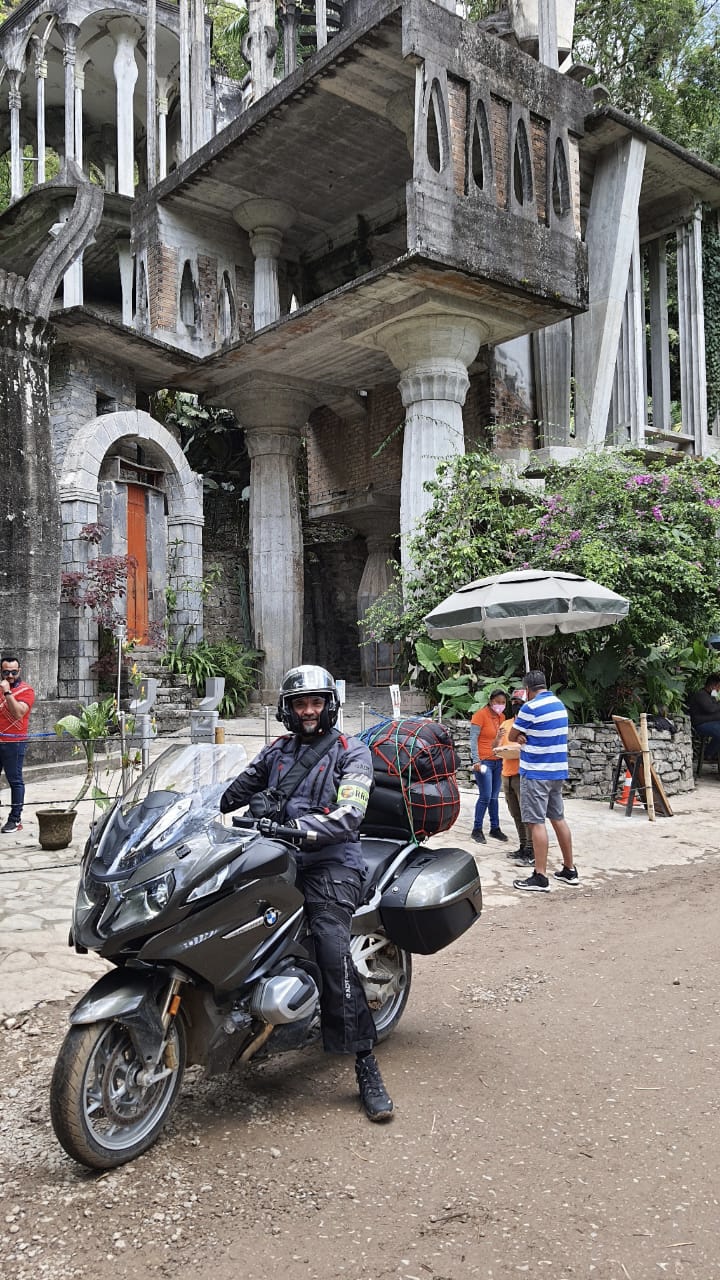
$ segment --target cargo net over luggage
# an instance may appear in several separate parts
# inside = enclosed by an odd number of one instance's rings
[[[384,836],[408,835],[420,840],[449,829],[459,816],[460,802],[455,773],[457,762],[452,739],[444,726],[424,718],[411,718],[384,720],[359,735],[372,751],[375,783],[362,829],[367,835]]]

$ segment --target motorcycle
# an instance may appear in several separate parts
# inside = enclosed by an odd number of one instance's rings
[[[295,876],[294,828],[280,827],[271,839],[258,834],[253,819],[236,818],[229,828],[219,816],[219,800],[228,784],[245,766],[248,758],[240,745],[172,745],[161,755],[93,829],[83,857],[69,941],[78,953],[95,952],[114,964],[75,1005],[51,1080],[51,1119],[56,1136],[68,1155],[91,1169],[112,1169],[139,1156],[155,1142],[176,1104],[186,1066],[200,1064],[210,1076],[263,1056],[301,1049],[319,1040],[319,974]],[[391,836],[361,836],[367,871],[363,898],[352,922],[352,955],[374,1017],[379,1041],[385,1040],[401,1019],[410,994],[413,953],[432,953],[451,942],[480,918],[482,894],[474,858],[461,849],[431,850],[393,830]]]

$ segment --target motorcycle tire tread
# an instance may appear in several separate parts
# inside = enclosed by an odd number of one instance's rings
[[[177,1018],[176,1023],[179,1061],[167,1102],[153,1127],[140,1141],[118,1150],[111,1150],[102,1146],[93,1138],[84,1119],[82,1101],[89,1061],[96,1046],[110,1023],[99,1022],[71,1027],[64,1040],[56,1061],[50,1088],[50,1109],[52,1126],[58,1140],[68,1155],[87,1168],[98,1170],[114,1169],[138,1157],[154,1144],[168,1120],[177,1100],[184,1074],[186,1057],[186,1041],[182,1018]]]

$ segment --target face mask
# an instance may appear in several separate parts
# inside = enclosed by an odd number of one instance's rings
[[[505,709],[505,703],[497,703],[491,704],[492,709],[496,714],[500,714],[504,713]]]
[[[714,688],[711,692],[711,697],[715,698],[713,699],[717,699],[720,695],[720,690]]]

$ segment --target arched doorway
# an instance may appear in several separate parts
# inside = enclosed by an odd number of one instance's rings
[[[124,610],[129,635],[141,643],[150,643],[164,626],[171,641],[184,635],[192,644],[202,637],[202,480],[191,468],[171,433],[141,409],[104,414],[84,423],[69,443],[60,480],[64,572],[84,573],[90,559],[98,555],[133,558],[126,599],[117,603],[118,611]],[[60,696],[85,700],[97,694],[97,678],[93,669],[98,657],[98,623],[91,611],[63,605],[61,617],[58,688]],[[96,527],[96,544],[87,538],[86,530]]]

